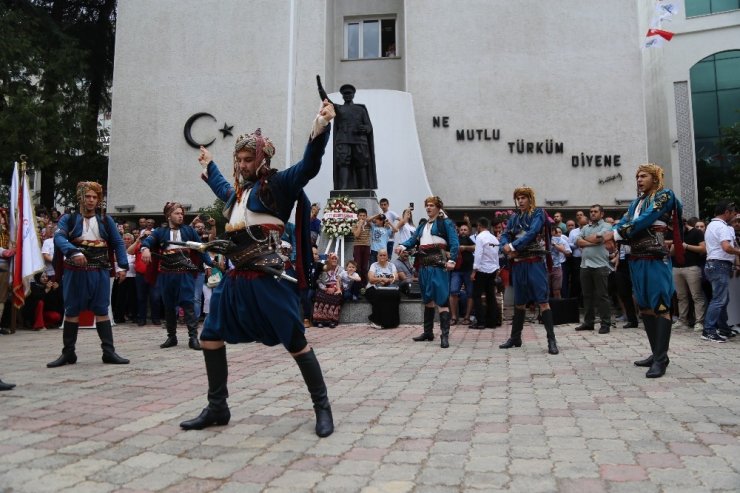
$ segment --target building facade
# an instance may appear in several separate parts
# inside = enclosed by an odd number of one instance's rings
[[[197,150],[190,144],[208,144],[226,177],[232,174],[231,154],[235,137],[260,127],[278,146],[273,166],[281,168],[300,158],[318,102],[315,77],[319,73],[333,101],[341,103],[337,88],[349,82],[359,89],[354,101],[366,104],[374,127],[379,195],[387,197],[399,212],[410,202],[421,203],[428,194],[440,195],[450,211],[486,211],[513,206],[512,189],[523,184],[536,188],[539,203],[551,209],[576,209],[599,203],[608,208],[622,207],[635,196],[634,173],[636,165],[651,160],[667,167],[667,185],[677,190],[693,214],[696,208],[695,137],[693,117],[700,112],[692,102],[692,68],[712,55],[740,49],[740,9],[712,10],[715,0],[704,0],[710,12],[701,13],[691,0],[673,2],[681,7],[667,29],[678,34],[662,48],[641,48],[656,0],[638,0],[622,2],[505,0],[299,0],[129,0],[119,3],[114,78],[109,177],[109,207],[137,215],[158,213],[166,200],[178,200],[196,209],[214,202],[198,175]],[[306,189],[312,201],[324,202],[332,189],[330,148],[322,172]],[[726,124],[728,108],[740,108],[740,95],[723,81],[713,88]]]

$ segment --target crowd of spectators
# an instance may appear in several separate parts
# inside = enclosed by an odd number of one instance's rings
[[[407,208],[399,215],[392,211],[388,199],[379,201],[381,212],[368,218],[367,210],[361,209],[352,231],[353,257],[342,266],[335,255],[320,255],[317,246],[321,238],[320,204],[312,204],[310,228],[314,262],[309,266],[309,287],[301,293],[305,325],[332,328],[339,324],[342,303],[366,299],[371,303],[370,325],[380,328],[390,328],[399,325],[398,309],[400,297],[420,299],[417,262],[413,250],[393,254],[393,246],[408,240],[415,230],[413,209]],[[574,298],[584,310],[584,320],[575,330],[594,330],[598,318],[600,334],[606,334],[619,321],[626,328],[637,328],[639,324],[629,272],[629,247],[621,244],[615,253],[588,241],[589,237],[608,230],[614,222],[598,204],[587,211],[576,211],[571,218],[555,211],[550,218],[552,268],[549,275],[551,298]],[[740,244],[740,216],[732,203],[722,203],[711,222],[692,217],[685,220],[683,263],[673,258],[673,274],[676,291],[672,308],[675,328],[700,330],[707,340],[723,342],[737,333],[727,325],[728,280],[740,276],[737,249]],[[503,294],[508,283],[507,259],[497,248],[510,211],[498,211],[492,218],[482,217],[472,222],[467,214],[456,224],[460,249],[450,279],[451,325],[464,325],[474,329],[498,327],[503,323]],[[163,306],[152,265],[141,261],[140,243],[159,225],[155,219],[142,217],[135,222],[116,221],[127,249],[129,269],[124,280],[113,284],[111,308],[114,322],[161,326]],[[36,218],[45,270],[36,274],[24,307],[18,311],[16,326],[34,330],[59,327],[63,317],[63,300],[54,265],[54,233],[61,212],[40,209]],[[198,274],[194,304],[201,320],[207,315],[211,292],[228,269],[228,261],[221,255],[211,254],[215,266]],[[217,237],[215,219],[198,214],[190,223],[205,242]],[[10,303],[6,303],[0,322],[0,333],[11,334]],[[293,235],[286,231],[285,261],[294,260]],[[0,273],[6,272],[10,256],[2,254],[13,250],[0,248]],[[7,225],[0,214],[0,241],[7,233]],[[8,298],[10,289],[0,290]],[[708,223],[710,238],[705,238]],[[709,313],[709,328],[704,327]]]
[[[595,330],[597,320],[599,333],[606,334],[618,323],[627,329],[639,327],[638,311],[633,296],[629,268],[629,246],[622,243],[616,251],[610,252],[602,245],[587,239],[611,229],[616,219],[606,215],[603,207],[597,204],[585,211],[577,210],[570,218],[558,211],[549,216],[552,267],[549,274],[550,294],[553,299],[569,298],[584,310],[583,320],[576,330]],[[474,329],[497,327],[503,323],[503,294],[508,283],[508,270],[505,257],[498,249],[498,241],[505,232],[506,222],[511,211],[498,211],[492,219],[482,217],[473,222],[466,213],[456,225],[460,247],[455,267],[450,276],[450,297],[451,325],[462,324]],[[353,257],[344,267],[336,265],[337,278],[341,279],[342,302],[355,301],[363,297],[374,304],[379,287],[397,289],[400,294],[412,298],[419,298],[418,280],[414,252],[403,251],[397,256],[393,254],[393,245],[407,240],[415,230],[412,209],[406,209],[400,216],[391,210],[387,199],[381,199],[381,213],[368,217],[366,209],[360,209],[353,231]],[[672,308],[675,329],[696,329],[704,334],[705,313],[712,299],[712,284],[706,274],[707,248],[703,237],[707,222],[692,217],[685,220],[684,247],[686,254],[683,262],[672,259],[676,291]],[[339,317],[328,325],[312,317],[313,290],[304,296],[305,325],[336,326]],[[735,229],[734,249],[740,245],[740,216],[732,205],[725,215],[727,225]],[[719,318],[718,338],[733,338],[736,332],[727,327],[726,302]],[[328,269],[315,249],[312,279],[314,283]],[[312,212],[312,232],[319,232],[312,238],[316,245],[320,239],[319,206],[315,203]],[[374,305],[370,320],[372,326],[391,328],[394,323],[378,323],[381,313],[387,313],[388,307],[378,310]],[[740,264],[735,255],[731,277],[740,277]],[[673,251],[669,241],[666,247]]]

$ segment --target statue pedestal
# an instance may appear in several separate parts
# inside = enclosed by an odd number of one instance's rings
[[[364,189],[357,189],[353,190],[334,190],[330,191],[329,198],[344,197],[349,197],[357,205],[358,209],[362,208],[366,209],[369,217],[381,212],[379,204],[379,200],[374,190]],[[347,261],[353,259],[353,254],[354,238],[351,234],[343,238],[345,240],[339,245],[343,245],[343,255],[337,252],[344,267]],[[329,244],[329,239],[322,234],[318,246],[319,253],[323,255],[326,251]],[[337,247],[337,243],[335,239],[330,247],[330,251],[335,251]]]

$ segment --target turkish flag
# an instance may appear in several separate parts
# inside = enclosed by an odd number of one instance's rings
[[[670,41],[674,35],[674,33],[667,31],[659,29],[652,28],[650,29],[649,29],[646,36],[649,38],[653,36],[659,36],[666,40],[666,41]]]

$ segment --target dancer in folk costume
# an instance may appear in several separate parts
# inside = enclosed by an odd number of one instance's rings
[[[526,311],[526,303],[533,302],[539,304],[541,320],[546,329],[548,344],[548,353],[555,355],[559,353],[555,336],[553,315],[549,303],[548,265],[552,262],[548,255],[550,248],[550,227],[545,210],[537,207],[534,189],[527,187],[518,187],[513,194],[518,211],[509,218],[506,231],[501,238],[502,249],[509,259],[514,290],[515,308],[510,337],[507,341],[499,346],[502,350],[522,346],[522,334]]]
[[[608,236],[608,247],[615,249],[614,240],[627,243],[630,247],[630,257],[629,266],[634,295],[639,307],[652,353],[647,359],[633,362],[636,366],[649,367],[646,378],[658,378],[664,375],[669,362],[668,354],[672,322],[670,310],[672,298],[675,291],[670,255],[663,240],[673,239],[674,253],[682,263],[684,254],[682,237],[683,229],[681,223],[682,205],[673,191],[664,187],[664,171],[660,166],[651,163],[639,165],[636,174],[637,187],[640,195],[630,205],[627,212],[614,227],[613,239]]]
[[[127,256],[124,243],[112,218],[106,214],[103,208],[103,187],[94,181],[77,183],[77,197],[80,204],[80,211],[65,215],[60,218],[54,235],[55,253],[55,271],[62,279],[65,319],[63,327],[63,349],[60,357],[46,365],[50,368],[77,363],[75,348],[79,325],[80,311],[89,310],[95,314],[97,331],[100,338],[104,363],[115,364],[128,364],[129,360],[118,355],[114,349],[112,328],[108,310],[111,292],[110,281],[113,257],[122,270],[116,275],[124,279],[128,268]]]
[[[307,267],[311,261],[310,224],[310,203],[302,189],[318,174],[330,132],[330,122],[335,116],[333,105],[325,99],[313,125],[302,160],[281,172],[269,166],[276,147],[259,131],[238,137],[234,149],[234,184],[230,183],[222,176],[209,151],[202,146],[199,161],[204,168],[202,177],[217,197],[225,202],[224,214],[228,220],[226,238],[232,243],[226,254],[235,267],[227,273],[212,294],[210,312],[200,337],[208,376],[208,405],[197,418],[180,423],[183,429],[200,429],[214,425],[226,425],[230,419],[227,384],[228,370],[225,343],[258,342],[271,346],[282,344],[294,358],[301,372],[312,399],[316,416],[315,433],[321,437],[329,436],[334,429],[331,409],[320,365],[313,350],[306,341],[298,294],[293,284],[275,275],[281,273],[284,266],[283,260],[276,251],[280,248],[281,238],[296,202],[296,270],[300,287],[305,288],[307,280]]]

